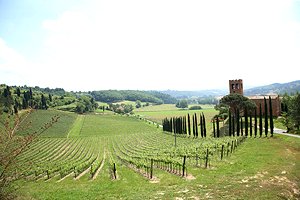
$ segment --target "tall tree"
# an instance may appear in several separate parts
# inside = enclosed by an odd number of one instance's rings
[[[263,129],[262,120],[262,107],[260,103],[259,116],[259,132],[261,138],[262,136]]]
[[[14,113],[17,114],[18,113],[19,103],[15,97],[14,106]]]
[[[21,88],[17,87],[16,92],[17,96],[20,97],[21,93],[20,89]]]
[[[240,113],[239,109],[237,109],[236,114],[236,121],[237,129],[236,127],[237,132],[237,136],[240,136]]]
[[[201,113],[200,115],[200,129],[202,139],[204,135],[203,122],[203,117]]]
[[[193,137],[195,138],[196,137],[195,128],[195,117],[196,116],[192,115],[193,129]]]
[[[252,120],[252,113],[250,113],[249,118],[250,123],[249,121],[250,132],[250,136],[251,138],[253,133]]]
[[[179,108],[188,108],[188,101],[186,99],[182,99],[184,100],[181,100],[176,103],[176,107]]]
[[[228,118],[229,124],[229,128],[228,133],[229,131],[229,136],[231,136],[232,132],[232,120],[231,113],[229,110],[229,120]]]
[[[3,93],[4,97],[7,97],[11,95],[10,88],[9,86],[6,86],[6,88],[4,88],[4,92]]]
[[[246,97],[242,95],[236,93],[232,94],[227,95],[220,99],[220,103],[218,107],[219,109],[226,110],[221,107],[228,106],[232,114],[236,116],[236,115],[241,113],[237,113],[243,111],[247,106],[248,110],[252,110],[252,109],[256,108],[256,107],[255,103]],[[239,120],[241,119],[236,119]]]
[[[264,103],[265,107],[264,108],[264,114],[265,112],[264,117],[265,121],[264,119],[265,123],[265,135],[267,138],[268,132],[268,107],[266,98],[264,96]]]
[[[217,129],[216,127],[217,131],[216,129],[217,133],[217,136],[219,139],[220,135],[219,123],[219,119],[217,115],[216,119],[216,123]]]
[[[32,101],[33,98],[33,95],[32,88],[30,88],[29,93],[29,97]]]
[[[215,118],[212,119],[213,127],[213,137],[215,138],[216,137],[216,133],[215,122]]]
[[[240,120],[240,124],[241,132],[241,136],[243,136],[243,118],[241,116]]]
[[[191,126],[190,119],[190,115],[188,113],[188,135],[191,136]]]
[[[236,117],[232,116],[232,136],[235,137],[235,118]]]
[[[257,134],[257,124],[258,126],[257,121],[257,111],[255,108],[254,113],[254,135],[256,138]]]
[[[288,113],[290,120],[293,124],[293,128],[292,126],[291,128],[296,130],[298,133],[300,129],[300,93],[298,93],[296,94],[290,98],[290,102],[288,104]]]
[[[203,128],[204,126],[203,131],[204,137],[206,137],[206,122],[204,114],[202,112],[203,118]]]
[[[273,109],[271,97],[269,95],[269,112],[270,126],[270,132],[272,138],[273,136],[274,129],[273,114]]]
[[[41,98],[41,109],[47,109],[48,108],[47,104],[46,99],[42,93]]]
[[[245,135],[247,138],[248,134],[248,110],[249,109],[245,108],[244,113],[245,113],[244,118],[245,116]]]
[[[197,115],[195,112],[195,130],[196,128],[195,132],[197,138],[198,136],[198,124],[197,119]]]

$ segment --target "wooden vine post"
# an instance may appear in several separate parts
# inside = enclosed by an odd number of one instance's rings
[[[150,172],[150,179],[154,178],[153,177],[153,159],[151,159]]]
[[[182,173],[183,178],[186,174],[185,171],[186,173],[186,154],[183,158],[182,172]]]
[[[224,148],[224,144],[222,144],[221,157],[221,161],[223,158]]]
[[[205,162],[205,168],[209,167],[208,166],[208,163],[209,151],[207,147],[206,157]]]
[[[117,179],[116,172],[116,166],[114,162],[113,165],[113,173],[114,179]]]

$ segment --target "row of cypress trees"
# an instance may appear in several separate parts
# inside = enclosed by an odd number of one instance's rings
[[[258,114],[255,108],[254,112],[254,116],[252,112],[248,112],[250,111],[246,108],[244,110],[244,117],[245,121],[243,124],[243,118],[240,117],[240,112],[238,109],[235,114],[234,116],[229,110],[229,117],[228,119],[229,123],[228,130],[229,136],[244,136],[242,135],[253,137],[251,136],[257,137],[258,132],[260,137],[263,135],[263,130],[267,138],[269,130],[270,127],[270,133],[272,138],[274,131],[274,125],[273,118],[272,101],[270,95],[269,98],[269,106],[268,106],[266,97],[265,99],[264,97],[264,114],[263,116],[262,108],[262,104],[259,105],[259,112]],[[217,137],[219,137],[218,128],[217,129]],[[254,117],[254,126],[253,123],[253,118]],[[218,125],[218,120],[216,120],[217,122],[217,127]],[[264,125],[263,124],[263,117],[264,119]],[[244,123],[245,127],[242,127]]]
[[[162,122],[163,127],[163,131],[172,132],[170,133],[185,135],[190,137],[191,136],[195,137],[196,139],[199,135],[199,131],[202,138],[206,136],[206,125],[204,113],[200,114],[200,120],[198,124],[198,118],[196,113],[191,116],[189,114],[186,116],[181,117],[177,117],[165,118]]]

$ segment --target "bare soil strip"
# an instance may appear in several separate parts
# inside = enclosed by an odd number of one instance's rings
[[[95,180],[98,175],[103,167],[105,162],[106,157],[106,153],[104,152],[103,160],[102,161],[100,166],[97,170],[93,177],[92,176],[92,180]]]

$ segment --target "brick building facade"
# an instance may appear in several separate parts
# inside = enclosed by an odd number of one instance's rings
[[[272,95],[268,96],[253,96],[247,97],[250,99],[256,104],[257,108],[257,114],[259,114],[260,103],[262,107],[262,113],[264,116],[264,110],[265,112],[264,106],[265,108],[264,98],[268,99],[267,100],[267,107],[269,107],[269,97],[271,97],[272,108],[273,116],[279,116],[281,113],[281,101],[279,96],[277,95]],[[243,83],[242,79],[237,79],[239,80],[229,80],[229,88],[230,94],[235,93],[237,93],[243,95]]]

